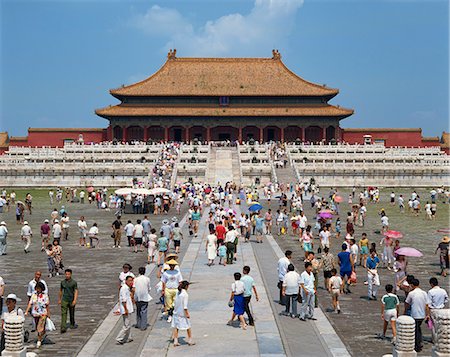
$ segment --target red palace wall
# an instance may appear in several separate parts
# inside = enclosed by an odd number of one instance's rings
[[[342,129],[342,140],[351,144],[364,144],[364,135],[372,135],[372,142],[378,139],[383,139],[386,147],[395,146],[405,146],[409,147],[430,146],[439,146],[438,142],[433,145],[423,145],[421,129],[407,129],[403,130],[399,129],[388,129],[382,130],[378,129]]]
[[[72,140],[76,141],[79,139],[79,135],[82,134],[85,143],[96,142],[94,143],[101,142],[106,140],[106,133],[107,129],[60,129],[56,130],[51,128],[47,129],[36,129],[30,128],[28,132],[28,136],[24,138],[11,137],[9,144],[11,146],[25,146],[40,147],[44,146],[57,147],[62,147],[65,140]]]

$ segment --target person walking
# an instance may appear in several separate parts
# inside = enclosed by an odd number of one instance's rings
[[[59,244],[61,237],[62,233],[62,229],[58,219],[56,219],[55,218],[54,223],[52,228],[53,240],[58,242]]]
[[[40,230],[41,238],[42,242],[41,251],[44,251],[46,246],[48,245],[50,232],[51,229],[49,224],[49,220],[47,219],[45,219],[43,224],[40,226]]]
[[[68,240],[69,234],[69,230],[70,226],[69,222],[70,220],[68,215],[67,212],[63,212],[65,213],[62,213],[61,221],[62,227],[62,236],[64,240]]]
[[[205,250],[207,253],[208,258],[208,262],[207,265],[210,266],[214,265],[214,261],[217,254],[217,238],[215,232],[215,228],[213,224],[209,224],[209,228],[210,234],[207,236]]]
[[[297,313],[297,304],[300,285],[300,275],[296,272],[293,264],[289,264],[282,285],[282,296],[285,297],[285,304],[286,308],[283,314],[295,318],[300,317]]]
[[[393,337],[392,342],[394,345],[396,341],[396,322],[399,312],[399,306],[400,302],[399,301],[398,296],[393,293],[394,288],[390,283],[385,286],[386,293],[381,299],[381,317],[383,321],[383,331],[382,338],[385,338],[388,325],[390,323],[392,330]]]
[[[350,252],[347,251],[347,244],[343,243],[341,247],[341,252],[337,255],[340,268],[340,275],[343,280],[345,284],[345,288],[344,291],[345,293],[349,293],[351,292],[349,288],[349,280],[354,267]]]
[[[416,352],[421,352],[423,348],[423,342],[421,326],[426,317],[428,320],[430,317],[430,311],[429,309],[427,293],[419,287],[420,283],[418,279],[413,279],[411,284],[413,290],[409,292],[408,296],[406,297],[405,304],[404,314],[406,315],[410,307],[411,310],[410,315],[415,321],[415,348],[414,348]]]
[[[190,314],[188,308],[188,303],[189,297],[187,291],[189,287],[189,282],[185,280],[180,282],[175,300],[174,309],[173,319],[171,324],[173,331],[172,335],[173,339],[173,343],[174,347],[175,347],[180,345],[178,339],[179,330],[186,330],[188,339],[187,342],[190,347],[196,344],[192,339],[192,331],[190,321]]]
[[[151,228],[150,232],[147,237],[148,248],[148,258],[147,260],[148,264],[154,263],[154,256],[157,249],[156,248],[157,237],[155,228]]]
[[[180,271],[175,269],[178,264],[174,258],[165,263],[169,266],[169,270],[164,271],[161,277],[162,285],[162,294],[164,297],[165,306],[164,304],[164,315],[168,315],[167,321],[170,323],[172,320],[173,311],[174,307],[174,303],[176,296],[177,291],[179,284],[183,279]]]
[[[134,341],[131,337],[131,326],[130,315],[134,312],[132,290],[133,289],[134,277],[128,274],[125,279],[125,283],[121,286],[119,294],[119,310],[123,320],[123,326],[116,338],[116,342],[118,345],[122,345],[125,343]]]
[[[60,287],[58,304],[61,305],[61,333],[65,333],[67,330],[67,311],[69,311],[70,321],[70,328],[75,330],[78,326],[75,322],[75,307],[77,302],[78,296],[78,291],[77,282],[72,279],[72,269],[65,269],[65,279],[61,282]]]
[[[438,321],[436,317],[437,311],[445,308],[449,301],[448,294],[446,290],[440,287],[437,278],[433,277],[428,281],[431,287],[427,294],[430,312],[430,316],[432,320],[433,324],[432,333],[432,339],[434,343],[436,340],[436,333]]]
[[[339,301],[339,297],[342,292],[343,292],[344,286],[342,278],[339,276],[337,276],[337,270],[334,268],[330,270],[331,276],[328,280],[327,290],[331,293],[332,297],[332,302],[333,310],[339,314],[340,314],[341,311]]]
[[[94,222],[92,226],[89,230],[88,232],[88,236],[90,241],[90,247],[93,248],[98,247],[99,245],[99,240],[98,236],[99,234],[99,230],[97,225],[98,224]],[[94,245],[94,240],[96,241],[96,245]]]
[[[368,300],[377,300],[376,296],[378,289],[380,285],[380,281],[377,269],[380,262],[379,258],[376,256],[376,252],[371,248],[370,254],[366,261],[367,276],[368,282]]]
[[[235,252],[235,242],[238,236],[238,232],[234,229],[233,225],[230,224],[228,227],[228,231],[225,236],[225,242],[227,249],[227,264],[233,264]]]
[[[449,267],[449,247],[450,239],[448,236],[444,236],[435,251],[435,255],[439,249],[440,253],[440,261],[441,275],[446,278]]]
[[[288,267],[291,262],[292,255],[292,251],[288,250],[285,253],[285,257],[280,258],[278,261],[277,267],[278,273],[278,285],[277,285],[279,289],[279,304],[281,305],[285,305],[285,300],[282,291],[284,278],[288,270]]]
[[[244,283],[244,301],[245,311],[248,317],[248,321],[250,326],[254,326],[254,319],[251,312],[250,308],[250,304],[252,296],[252,291],[255,295],[256,301],[259,301],[259,297],[256,288],[254,280],[249,274],[250,272],[250,267],[248,266],[244,266],[243,269],[243,275],[240,280]]]
[[[86,238],[88,227],[86,222],[84,216],[81,216],[78,222],[78,227],[80,236],[79,241],[79,246],[85,246],[86,242]]]
[[[145,275],[145,267],[141,267],[138,269],[139,275],[134,280],[134,298],[136,305],[136,328],[137,328],[143,331],[146,330],[148,325],[147,320],[147,314],[148,304],[152,299],[150,295],[151,287],[150,278]]]
[[[21,238],[24,242],[24,252],[27,253],[29,252],[29,248],[31,244],[32,231],[27,221],[24,221],[23,226],[21,229]]]
[[[3,221],[1,222],[0,223],[0,256],[8,254],[6,253],[7,243],[7,239],[8,231],[6,223]]]
[[[305,321],[306,319],[315,320],[314,315],[314,305],[316,290],[314,286],[315,277],[312,271],[313,269],[311,262],[305,262],[305,270],[300,276],[300,283],[302,298],[302,304],[300,314],[300,320]]]
[[[41,281],[36,284],[36,291],[31,297],[29,301],[25,312],[25,316],[27,316],[31,310],[32,317],[33,317],[37,332],[37,341],[36,348],[40,348],[43,339],[45,335],[46,327],[46,320],[50,315],[50,307],[49,309],[50,301],[48,295],[44,291],[44,286]]]
[[[241,274],[237,272],[238,273],[234,273],[234,278],[235,280],[231,287],[231,293],[229,301],[229,306],[233,306],[233,311],[231,319],[227,323],[230,327],[233,322],[235,317],[237,316],[241,324],[241,328],[246,331],[247,325],[244,318],[245,306],[244,295],[245,288],[244,284],[241,280]]]
[[[0,321],[0,328],[2,331],[0,339],[0,352],[1,354],[5,347],[5,337],[4,324],[5,320],[9,317],[15,316],[19,316],[24,317],[24,313],[22,309],[17,306],[17,302],[22,300],[15,295],[17,294],[10,293],[6,298],[6,309],[2,310]]]
[[[319,265],[319,269],[321,268],[323,269],[324,281],[324,286],[327,291],[329,287],[328,284],[329,280],[332,276],[332,269],[335,268],[335,260],[334,255],[329,252],[329,247],[324,247],[323,252]]]
[[[113,249],[114,248],[122,248],[120,247],[122,231],[121,228],[122,226],[121,217],[120,214],[112,224],[113,234],[112,234],[114,241]]]

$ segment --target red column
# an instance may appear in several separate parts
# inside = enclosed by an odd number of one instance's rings
[[[106,137],[106,141],[110,141],[113,140],[113,132],[112,125],[109,125],[107,129]]]
[[[191,140],[190,139],[189,127],[186,127],[185,130],[185,140],[187,143]]]
[[[302,127],[301,126],[300,131],[301,129],[300,136],[301,141],[305,141],[305,129],[306,128]]]
[[[123,127],[122,130],[122,141],[125,142],[127,141],[127,127]]]
[[[281,134],[280,137],[280,141],[283,142],[284,142],[284,127],[282,127],[280,133]]]
[[[144,141],[146,142],[148,139],[148,126],[144,126],[143,128],[144,132]]]
[[[207,127],[206,130],[206,141],[209,143],[211,140],[211,131],[210,127]]]
[[[260,134],[259,132],[259,142],[263,142],[264,140],[264,130],[261,126],[259,129]]]
[[[242,129],[240,126],[238,129],[238,142],[241,143],[242,143]]]
[[[169,141],[169,129],[170,128],[166,127],[164,129],[164,140],[165,142]]]
[[[322,139],[326,141],[326,127],[323,127],[322,130]]]

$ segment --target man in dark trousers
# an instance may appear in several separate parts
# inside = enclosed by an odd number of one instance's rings
[[[58,302],[61,306],[61,333],[65,333],[67,330],[67,310],[69,310],[70,320],[70,328],[75,329],[78,327],[75,321],[75,308],[77,301],[78,295],[78,291],[77,282],[72,279],[72,269],[65,269],[65,279],[61,282]]]
[[[252,296],[252,291],[253,291],[255,295],[256,301],[259,301],[259,297],[255,286],[254,279],[249,275],[250,271],[250,267],[248,266],[244,266],[243,269],[243,275],[240,280],[244,283],[244,288],[245,288],[244,292],[245,312],[247,313],[248,317],[249,324],[250,326],[254,326],[254,320],[250,310],[250,306],[249,306]]]

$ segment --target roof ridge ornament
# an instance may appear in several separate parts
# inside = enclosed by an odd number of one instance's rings
[[[178,50],[174,49],[173,50],[171,49],[170,49],[167,56],[168,60],[176,59],[176,51]]]
[[[273,49],[272,52],[272,59],[277,60],[281,60],[281,55],[278,50],[279,49]]]

